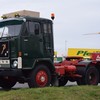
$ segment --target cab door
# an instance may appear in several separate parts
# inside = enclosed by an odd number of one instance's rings
[[[40,58],[42,57],[43,53],[43,48],[42,50],[43,46],[43,39],[41,33],[40,35],[41,31],[40,28],[40,24],[37,22],[32,21],[28,21],[26,24],[26,29],[23,35],[22,34],[22,38],[21,42],[22,40],[21,44],[22,42],[22,47],[23,59],[23,63],[24,65],[23,66],[27,67],[28,66],[32,66],[33,63],[35,59]]]
[[[53,58],[54,52],[53,39],[53,34],[52,27],[52,23],[50,22],[46,22],[44,23],[43,24],[43,32],[44,44],[44,48],[45,54],[48,58],[49,57],[53,59],[52,56]]]

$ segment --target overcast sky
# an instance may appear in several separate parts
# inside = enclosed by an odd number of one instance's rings
[[[65,50],[67,50],[67,48],[95,48],[99,49],[100,47],[100,42],[99,44],[100,39],[100,35],[99,34],[95,35],[96,34],[90,35],[85,35],[83,34],[91,33],[100,32],[100,0],[0,0],[0,15],[11,12],[21,10],[31,10],[40,12],[41,17],[50,18],[50,15],[52,12],[55,13],[54,28],[54,43],[55,49],[60,55],[64,55],[65,54]]]

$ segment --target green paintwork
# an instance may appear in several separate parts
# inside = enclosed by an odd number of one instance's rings
[[[53,45],[53,32],[51,27],[51,33],[44,33],[43,30],[43,24],[47,24],[49,23],[52,27],[52,22],[51,20],[39,18],[25,17],[25,18],[21,19],[23,18],[15,18],[15,20],[12,20],[14,21],[7,19],[7,21],[5,19],[5,23],[4,24],[1,20],[1,26],[3,26],[3,23],[4,25],[8,21],[7,25],[8,24],[12,22],[11,21],[12,21],[13,24],[14,25],[16,24],[17,20],[21,23],[20,24],[22,23],[22,28],[21,26],[20,34],[19,34],[16,36],[14,36],[10,37],[10,36],[4,40],[3,38],[1,42],[6,40],[7,41],[9,42],[9,58],[11,59],[11,63],[16,59],[18,58],[18,52],[22,52],[22,66],[23,70],[25,68],[29,68],[29,69],[34,67],[35,62],[39,61],[43,61],[43,62],[47,61],[53,65],[53,54],[54,50]],[[31,21],[32,22],[36,22],[40,24],[40,30],[39,34],[32,34],[28,31],[27,30],[27,35],[25,35],[26,33],[26,23]],[[27,21],[22,21],[20,22],[20,20],[23,20],[24,19]],[[52,66],[50,67],[55,67],[53,66]]]

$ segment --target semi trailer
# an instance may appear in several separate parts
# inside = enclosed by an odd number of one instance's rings
[[[4,88],[5,89],[10,89],[17,83],[15,82],[24,83],[28,83],[29,87],[31,88],[36,87],[55,86],[65,86],[68,80],[72,82],[76,81],[78,85],[97,85],[100,81],[100,62],[94,59],[92,60],[85,60],[81,57],[66,57],[64,61],[58,63],[54,63],[54,49],[53,26],[54,14],[51,15],[52,20],[40,17],[40,13],[38,12],[24,10],[20,11],[10,13],[6,14],[5,14],[1,17],[3,18],[0,22],[0,87]]]

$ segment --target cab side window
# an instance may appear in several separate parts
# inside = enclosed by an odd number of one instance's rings
[[[50,23],[44,23],[43,26],[43,33],[52,33],[52,28]]]
[[[36,22],[28,22],[28,24],[27,28],[30,34],[37,35],[39,35],[40,31],[40,24]]]
[[[40,23],[31,21],[27,21],[29,22],[26,22],[25,26],[26,28],[25,27],[23,34],[22,32],[22,36],[35,35],[39,35],[40,33]]]

